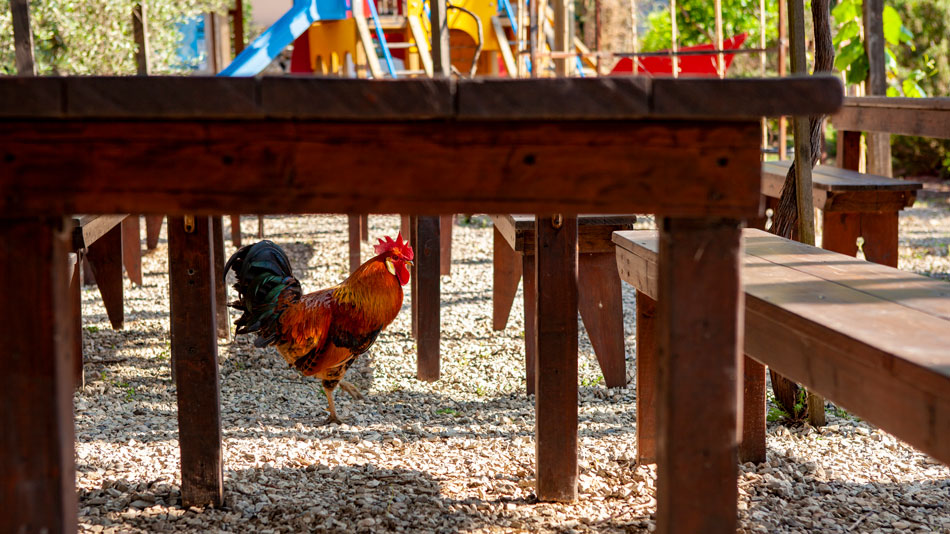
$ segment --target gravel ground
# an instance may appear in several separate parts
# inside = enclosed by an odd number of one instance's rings
[[[522,305],[519,293],[506,331],[491,331],[491,228],[485,218],[475,218],[472,224],[455,226],[452,275],[442,281],[442,380],[432,384],[416,381],[408,306],[348,375],[368,396],[361,402],[337,395],[342,425],[322,426],[327,401],[311,381],[287,367],[273,349],[255,349],[247,337],[219,344],[226,503],[219,509],[181,509],[175,390],[170,378],[166,241],[144,258],[144,287],[126,286],[126,327],[112,332],[95,288],[83,289],[86,388],[75,395],[80,526],[83,532],[400,532],[638,532],[654,530],[655,466],[635,466],[635,387],[606,391],[585,335],[580,342],[580,498],[576,504],[535,504],[533,494],[533,402],[524,392]],[[741,466],[739,510],[741,532],[950,532],[950,469],[829,404],[829,425],[820,430],[769,425],[767,464]],[[306,291],[324,287],[344,278],[347,264],[345,216],[267,217],[267,236],[286,248]],[[906,211],[901,217],[901,267],[947,279],[950,272],[950,207],[936,202]],[[629,377],[633,378],[634,326],[633,290],[624,288]],[[371,216],[371,237],[395,233],[397,217]],[[245,241],[256,229],[256,218],[244,218]]]

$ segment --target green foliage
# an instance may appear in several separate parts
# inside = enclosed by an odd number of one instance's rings
[[[677,15],[678,45],[682,47],[715,42],[715,18],[714,3],[707,0],[677,0]],[[757,46],[760,38],[759,11],[759,0],[722,0],[723,34],[725,39],[744,32],[749,34],[746,42]],[[653,51],[671,48],[671,21],[668,4],[648,15],[648,30],[642,38],[641,49],[645,51]],[[777,41],[777,2],[769,1],[766,5],[766,40],[770,43]]]
[[[135,46],[132,34],[132,9],[138,0],[32,0],[30,4],[31,26],[34,38],[34,53],[38,73],[42,75],[127,75],[136,73],[134,54]],[[225,11],[230,5],[229,0],[146,0],[151,70],[157,74],[174,72],[178,61],[176,52],[181,36],[176,24],[184,18],[209,11]],[[16,74],[10,6],[9,0],[0,0],[0,74]]]
[[[950,0],[895,0],[893,4],[895,10],[903,21],[910,35],[908,46],[900,46],[893,50],[895,62],[899,71],[903,73],[905,78],[913,78],[926,94],[934,96],[950,96],[950,17]]]
[[[912,51],[916,47],[913,33],[903,23],[899,11],[889,4],[883,8],[883,28],[885,40],[885,57],[888,86],[887,96],[924,97],[928,95],[918,82],[934,74],[932,68],[901,68],[896,58],[895,52],[908,46]],[[832,10],[832,16],[837,28],[833,41],[837,51],[834,65],[836,69],[846,74],[846,79],[849,84],[858,84],[868,78],[869,64],[861,31],[862,23],[862,0],[841,0]]]

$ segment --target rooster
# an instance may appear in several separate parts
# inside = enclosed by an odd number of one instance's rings
[[[243,312],[235,323],[237,334],[256,333],[255,347],[274,345],[285,360],[303,374],[321,379],[328,402],[329,417],[327,423],[339,423],[334,403],[333,392],[338,385],[355,399],[363,398],[356,387],[343,378],[347,370],[359,356],[372,346],[380,332],[394,320],[402,306],[404,285],[409,281],[409,271],[414,255],[413,250],[399,234],[395,240],[388,236],[374,247],[376,256],[364,263],[339,285],[303,295],[300,283],[293,275],[290,263],[284,251],[273,242],[265,240],[242,248],[232,255],[225,267],[225,278],[232,269],[238,278],[234,286],[240,298],[228,305]]]

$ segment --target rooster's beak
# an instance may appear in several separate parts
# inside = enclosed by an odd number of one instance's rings
[[[406,264],[411,267],[415,264],[414,263],[413,261],[405,261]]]

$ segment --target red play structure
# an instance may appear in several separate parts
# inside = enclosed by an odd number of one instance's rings
[[[672,76],[672,57],[668,56],[650,56],[634,58],[626,57],[620,60],[610,74],[644,74],[656,76]],[[686,77],[713,77],[717,76],[716,62],[718,57],[714,54],[706,55],[680,55],[679,60],[679,75]],[[737,50],[745,41],[747,34],[743,33],[723,41],[723,50]],[[680,48],[678,52],[710,51],[715,50],[713,43],[709,43],[690,47]],[[725,69],[729,68],[735,54],[725,53],[724,57]]]

